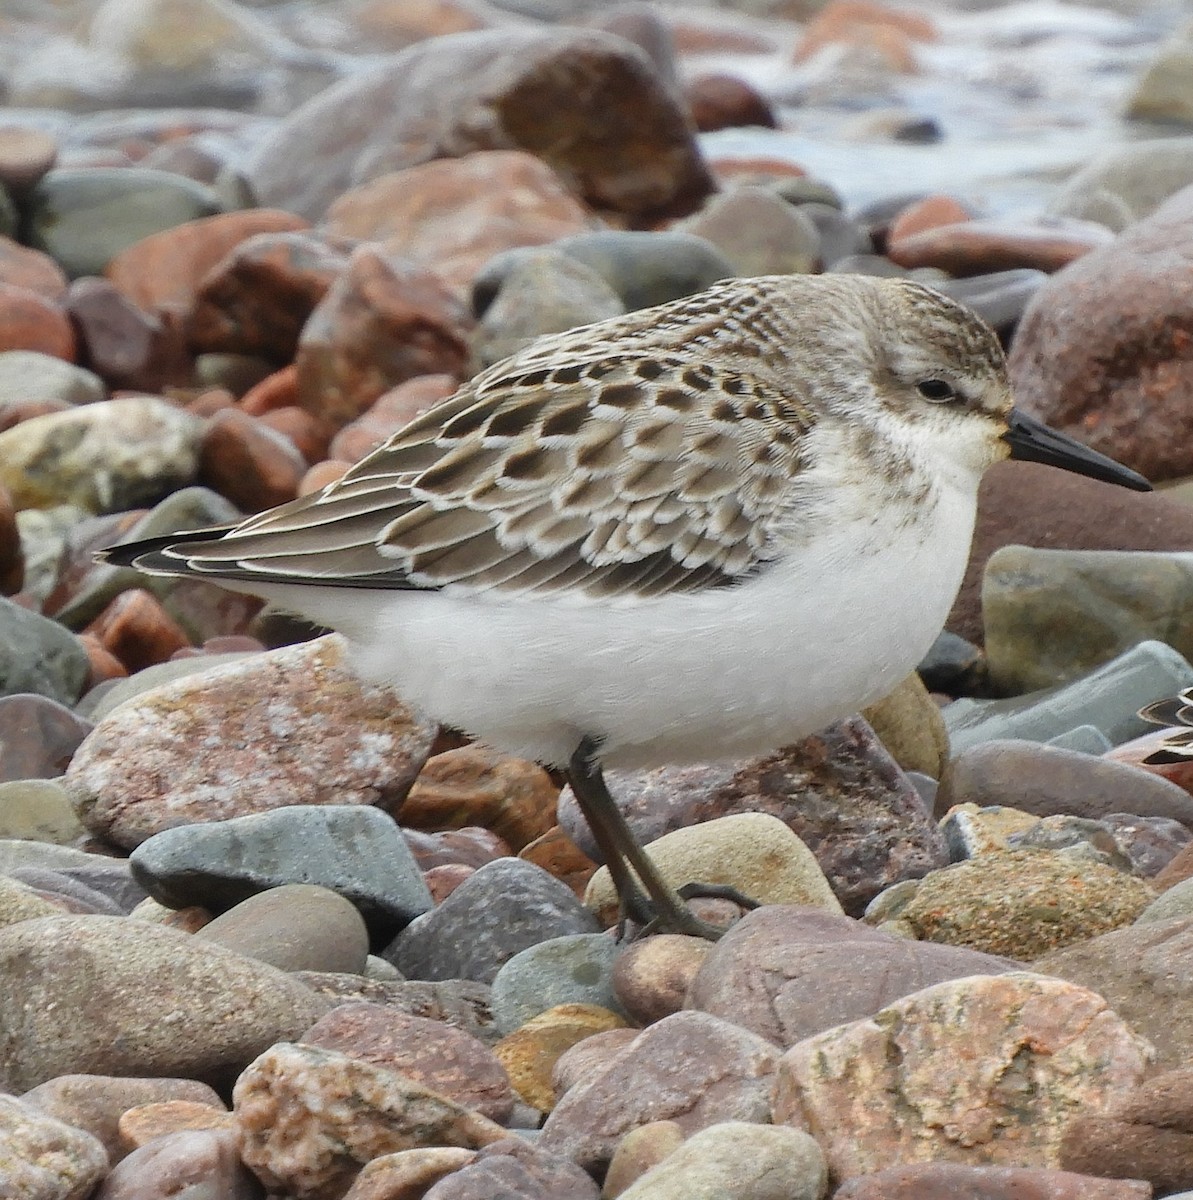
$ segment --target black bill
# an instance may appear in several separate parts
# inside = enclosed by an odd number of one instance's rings
[[[1069,436],[1054,430],[1014,408],[1010,414],[1008,431],[1002,436],[1011,448],[1011,459],[1038,462],[1138,491],[1151,491],[1151,485],[1143,476],[1108,457],[1088,448]]]

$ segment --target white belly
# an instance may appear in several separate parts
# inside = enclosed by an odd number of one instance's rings
[[[864,531],[849,522],[740,586],[643,602],[598,603],[545,599],[491,600],[420,592],[371,593],[349,589],[273,589],[272,597],[346,633],[362,676],[388,684],[421,709],[512,754],[563,765],[584,735],[603,739],[601,758],[608,766],[627,767],[733,757],[762,752],[799,738],[885,695],[916,666],[943,625],[964,571],[972,533],[975,501],[951,490],[911,527],[880,516]]]

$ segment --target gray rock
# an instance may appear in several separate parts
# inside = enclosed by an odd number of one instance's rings
[[[73,529],[90,515],[74,505],[60,505],[45,509],[24,508],[16,514],[16,518],[25,568],[24,591],[39,602],[44,601],[56,585],[62,564],[64,548]]]
[[[503,1033],[512,1033],[533,1017],[559,1004],[592,1004],[625,1015],[612,984],[612,966],[620,951],[617,941],[605,934],[580,934],[550,939],[521,951],[502,966],[493,980],[492,1000],[494,1017]]]
[[[538,336],[560,332],[621,314],[626,310],[617,294],[596,271],[564,253],[549,248],[507,251],[500,257],[510,259],[508,270],[501,276],[500,289],[487,306],[471,339],[473,357],[479,365],[487,366],[516,352]]]
[[[11,838],[0,838],[0,875],[25,867],[43,867],[55,870],[74,868],[88,868],[97,863],[106,864],[114,860],[66,846],[55,845],[45,842]]]
[[[968,307],[999,332],[1008,332],[1016,326],[1028,303],[1048,278],[1045,272],[1028,268],[1021,268],[964,278],[935,281],[931,286]]]
[[[1047,207],[1050,214],[1097,221],[1117,231],[1150,214],[1171,196],[1193,182],[1193,137],[1185,136],[1131,141],[1107,149],[1069,178]]]
[[[156,396],[131,396],[31,418],[0,433],[0,482],[8,487],[18,508],[71,504],[92,513],[119,512],[155,501],[176,488],[195,482],[203,422],[193,414]]]
[[[1112,748],[1112,743],[1102,732],[1093,725],[1085,724],[1073,728],[1047,740],[1044,744],[1053,748],[1073,751],[1094,756],[1100,756]]]
[[[678,1149],[620,1193],[621,1200],[819,1200],[827,1186],[827,1168],[823,1154],[812,1135],[789,1127],[741,1122],[728,1122],[707,1127],[689,1137]]]
[[[679,225],[679,231],[704,238],[723,254],[736,275],[803,274],[814,269],[821,257],[819,229],[804,207],[792,206],[768,188],[748,185],[712,195],[700,212]]]
[[[87,655],[77,638],[60,624],[0,596],[0,695],[11,696],[22,693],[35,693],[67,705],[73,704],[81,693],[89,671]]]
[[[1162,642],[1144,641],[1087,675],[1061,687],[1008,700],[957,700],[942,710],[955,754],[982,742],[1002,738],[1020,738],[1041,742],[1082,724],[1096,725],[1116,746],[1153,728],[1137,716],[1139,708],[1156,700],[1169,698],[1193,684],[1193,668],[1180,654]]]
[[[432,907],[432,899],[415,860],[393,818],[370,805],[291,805],[269,812],[165,830],[144,841],[129,857],[134,875],[152,897],[173,908],[197,905],[220,912],[259,892],[289,884],[318,885],[338,893],[358,909],[368,925],[382,935],[396,931]],[[334,967],[304,969],[345,970]]]
[[[1110,813],[1134,813],[1141,816],[1170,818],[1193,830],[1193,798],[1183,788],[1151,772],[1121,762],[1023,740],[999,739],[978,744],[956,756],[937,802],[938,814],[957,804],[972,803],[980,807],[1007,806],[1041,817],[1064,814],[1098,821]]]
[[[84,838],[87,833],[78,819],[64,787],[54,780],[24,779],[0,783],[0,839],[26,839],[68,845]]]
[[[288,884],[253,895],[198,930],[193,936],[290,972],[300,970],[360,973],[364,968],[369,946],[368,931],[360,915],[350,902],[328,888],[303,884]]]
[[[997,550],[987,561],[982,587],[985,646],[991,677],[998,694],[1015,695],[1068,682],[1148,639],[1165,642],[1187,658],[1193,655],[1193,553],[1161,552],[1052,550],[1012,545]]]
[[[502,965],[519,952],[546,940],[571,934],[599,932],[599,924],[568,887],[537,866],[521,859],[503,858],[484,865],[457,887],[438,907],[411,922],[383,953],[408,978],[433,980],[466,979],[492,982]]]
[[[74,405],[94,403],[105,398],[107,390],[101,378],[92,372],[52,356],[28,350],[9,350],[0,352],[0,407],[10,402],[29,403],[60,401]]]
[[[126,910],[103,893],[67,876],[46,868],[21,868],[9,873],[8,877],[60,902],[72,912],[120,916],[126,915]]]
[[[1193,879],[1185,879],[1165,891],[1136,918],[1136,924],[1143,924],[1161,922],[1179,918],[1187,918],[1193,916]]]
[[[1139,120],[1190,125],[1193,121],[1193,24],[1186,24],[1171,35],[1161,46],[1138,81],[1126,105],[1126,117]]]
[[[17,1200],[84,1200],[107,1172],[108,1158],[103,1145],[90,1134],[75,1128],[11,1096],[0,1095],[0,1192]]]
[[[81,718],[70,708],[46,697],[31,692],[0,697],[0,780],[7,782],[18,780],[46,780],[63,774],[77,747],[93,727],[91,722]]]
[[[1171,862],[1193,839],[1193,832],[1186,826],[1169,818],[1122,813],[1112,813],[1103,818],[1103,823],[1110,828],[1121,853],[1130,861],[1134,873],[1144,878],[1153,878]]]
[[[806,202],[799,206],[798,211],[810,220],[817,232],[820,262],[824,270],[830,270],[832,265],[856,254],[869,253],[872,249],[872,240],[869,232],[835,205],[821,202]]]
[[[257,1054],[280,1039],[297,1036],[331,1006],[287,973],[175,930],[127,918],[103,916],[62,916],[21,922],[0,930],[0,979],[4,980],[4,1004],[0,1004],[0,1087],[23,1091],[65,1073],[180,1076],[227,1085]]]
[[[70,277],[102,274],[109,261],[119,252],[147,236],[220,211],[220,201],[208,187],[172,173],[136,168],[90,168],[55,168],[42,177],[26,200],[27,243],[53,257]]]

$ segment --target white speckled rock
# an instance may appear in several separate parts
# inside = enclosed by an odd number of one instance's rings
[[[18,1200],[84,1200],[108,1170],[108,1157],[102,1143],[90,1134],[66,1124],[11,1096],[0,1095],[0,1195]]]
[[[294,804],[375,804],[388,809],[400,803],[428,755],[438,728],[405,705],[392,690],[363,683],[347,667],[343,640],[335,635],[241,659],[145,693],[104,717],[75,753],[64,780],[81,819],[89,829],[122,846],[133,847],[163,829],[266,811]]]

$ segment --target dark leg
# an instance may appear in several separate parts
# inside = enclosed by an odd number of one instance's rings
[[[699,919],[688,908],[678,893],[662,878],[654,864],[639,843],[610,796],[596,755],[600,744],[586,736],[569,761],[568,777],[580,808],[606,860],[623,912],[639,920],[646,919],[647,930],[682,933],[714,940],[723,936],[724,929]]]

